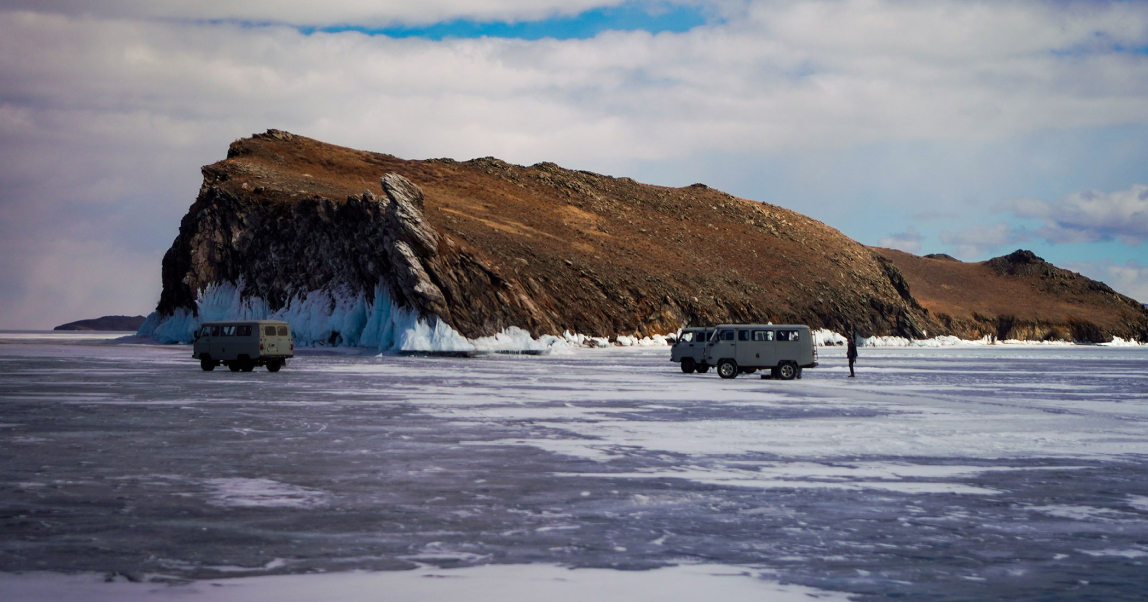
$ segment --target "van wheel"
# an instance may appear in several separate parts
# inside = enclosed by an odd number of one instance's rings
[[[255,362],[248,357],[244,357],[237,362],[243,372],[252,372],[255,367]]]
[[[736,378],[738,371],[738,367],[735,361],[731,359],[722,359],[717,366],[717,371],[719,376],[724,379],[731,379]]]
[[[275,360],[270,360],[266,366],[268,371],[274,373],[278,372],[282,366],[282,362]]]
[[[707,373],[711,367],[704,362],[698,364],[695,368],[695,373]]]
[[[204,371],[213,371],[216,366],[216,362],[211,359],[210,355],[203,355],[200,359],[201,369]]]
[[[241,366],[238,361],[231,361],[229,362],[224,362],[230,371],[235,372],[239,371]]]
[[[696,369],[695,362],[692,358],[683,358],[680,364],[681,371],[684,373],[691,373]]]
[[[795,378],[797,373],[798,368],[793,363],[784,363],[777,367],[778,377],[783,380],[791,380]]]

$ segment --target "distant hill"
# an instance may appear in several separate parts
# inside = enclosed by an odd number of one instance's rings
[[[946,255],[917,256],[897,250],[874,249],[891,260],[907,281],[914,297],[944,328],[943,332],[966,338],[977,338],[990,335],[1003,339],[1042,340],[1060,339],[1099,342],[1109,341],[1114,336],[1130,339],[1148,340],[1148,313],[1142,303],[1116,292],[1105,284],[1050,264],[1030,251],[1020,250],[982,262],[962,262]]]
[[[57,326],[52,330],[65,331],[137,331],[145,320],[145,316],[117,316],[105,316],[98,318],[81,320]]]
[[[1103,285],[1026,256],[996,264],[967,264],[946,256],[927,258],[863,246],[827,225],[780,206],[741,199],[701,184],[672,188],[564,168],[548,162],[523,167],[489,157],[462,162],[446,159],[415,161],[337,146],[276,130],[232,142],[226,159],[203,168],[204,181],[163,261],[161,302],[143,329],[163,340],[189,340],[202,301],[212,317],[278,313],[291,322],[300,341],[371,346],[393,335],[403,310],[446,324],[467,337],[492,335],[514,325],[536,336],[568,332],[599,336],[667,334],[685,325],[756,322],[797,323],[844,332],[852,325],[863,335],[896,335],[915,338],[947,334],[978,338],[985,334],[1098,341],[1116,336],[1148,340],[1148,313]]]

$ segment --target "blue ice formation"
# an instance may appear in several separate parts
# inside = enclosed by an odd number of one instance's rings
[[[273,319],[288,322],[296,346],[336,346],[365,348],[383,352],[413,351],[462,352],[505,350],[551,351],[567,347],[567,338],[546,335],[534,340],[527,331],[513,327],[492,336],[469,340],[435,316],[425,320],[415,312],[397,304],[383,285],[376,286],[372,300],[368,300],[363,291],[313,291],[301,297],[293,297],[284,308],[273,311],[262,298],[242,296],[243,284],[224,283],[210,286],[200,294],[196,302],[198,315],[182,307],[169,317],[154,312],[149,315],[136,334],[163,343],[191,343],[200,324],[207,321]]]

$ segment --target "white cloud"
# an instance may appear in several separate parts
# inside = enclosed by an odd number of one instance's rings
[[[895,249],[911,253],[919,253],[921,249],[922,236],[913,228],[909,227],[905,232],[893,234],[889,236],[880,239],[877,246],[882,247]]]
[[[1142,265],[1134,260],[1130,260],[1123,264],[1115,263],[1110,261],[1094,262],[1070,262],[1063,265],[1067,269],[1076,271],[1093,279],[1103,281],[1117,291],[1143,303],[1148,303],[1148,265]]]
[[[955,232],[944,231],[938,236],[943,244],[957,247],[956,255],[960,258],[968,260],[981,259],[984,254],[995,251],[1003,246],[1028,241],[1026,233],[1014,231],[1007,223],[1000,222],[992,226],[974,225]]]
[[[1000,208],[1026,218],[1038,218],[1044,221],[1044,226],[1036,231],[1036,235],[1056,243],[1074,243],[1104,241],[1116,239],[1130,245],[1138,245],[1148,240],[1148,185],[1137,184],[1126,190],[1112,192],[1088,191],[1074,193],[1059,201],[1052,203],[1037,199],[1022,199],[1003,204]]]
[[[311,26],[352,25],[371,27],[404,24],[416,25],[460,19],[483,21],[521,21],[575,15],[589,9],[619,5],[625,0],[424,0],[414,1],[326,0],[322,2],[307,0],[135,0],[6,0],[4,4],[9,8],[103,17],[203,20],[229,20],[262,23],[278,23]]]
[[[243,27],[227,19],[314,24],[420,22],[458,18],[525,19],[613,4],[609,1],[373,3],[68,1],[8,0],[0,12],[0,181],[0,237],[11,238],[0,274],[0,289],[25,291],[22,302],[7,296],[0,308],[0,325],[13,327],[8,306],[38,307],[27,266],[55,269],[59,262],[38,263],[61,237],[83,225],[95,232],[91,248],[146,256],[166,249],[198,187],[198,166],[221,159],[230,140],[274,126],[339,144],[417,158],[494,156],[527,165],[542,160],[619,175],[632,175],[627,166],[665,164],[715,155],[766,155],[846,148],[892,140],[991,140],[1054,129],[1148,124],[1148,56],[1110,51],[1113,46],[1140,47],[1148,43],[1148,4],[977,3],[956,0],[917,4],[880,0],[817,2],[721,2],[727,21],[682,33],[610,32],[589,40],[399,40],[353,33],[305,35],[287,26]],[[991,246],[991,242],[956,242],[969,252]]]

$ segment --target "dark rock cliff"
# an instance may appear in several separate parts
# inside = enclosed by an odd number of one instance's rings
[[[244,296],[263,298],[273,310],[282,307],[292,299],[314,291],[364,293],[370,298],[377,284],[385,285],[395,301],[426,316],[438,316],[463,333],[488,334],[516,325],[535,331],[554,331],[558,326],[545,320],[517,287],[479,259],[443,237],[423,219],[423,191],[402,176],[390,172],[379,181],[384,194],[376,197],[369,189],[338,203],[320,195],[305,195],[290,204],[260,195],[237,195],[220,185],[230,178],[224,169],[206,166],[200,196],[181,223],[180,234],[163,259],[163,289],[157,312],[169,315],[179,308],[194,310],[198,293],[215,283],[242,283]]]

